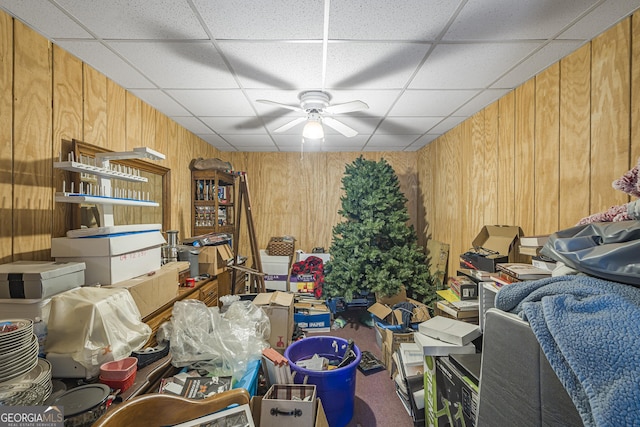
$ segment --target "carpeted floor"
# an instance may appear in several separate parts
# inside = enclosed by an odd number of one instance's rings
[[[354,401],[354,415],[347,427],[414,427],[413,420],[404,407],[396,393],[394,383],[386,369],[365,376],[361,371],[357,370],[356,379],[356,395]],[[318,333],[308,334],[308,336],[328,335],[348,339],[352,339],[361,351],[367,350],[373,353],[377,358],[381,359],[381,351],[376,342],[376,333],[374,328],[365,326],[357,320],[364,314],[364,309],[359,309],[339,313],[340,316],[347,320],[347,324],[341,329],[332,330],[327,333]]]

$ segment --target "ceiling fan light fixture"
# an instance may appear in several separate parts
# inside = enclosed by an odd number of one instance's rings
[[[320,120],[312,118],[309,118],[304,127],[302,134],[305,139],[320,139],[324,138],[324,131]]]

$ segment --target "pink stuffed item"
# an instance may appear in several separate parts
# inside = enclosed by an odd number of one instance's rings
[[[640,182],[639,178],[640,170],[640,157],[636,166],[627,172],[621,177],[613,182],[612,185],[614,189],[620,190],[630,195],[635,197],[640,198]]]
[[[594,214],[581,219],[577,225],[583,225],[596,222],[613,222],[637,219],[634,214],[630,215],[628,211],[628,204],[609,207],[607,211]],[[636,166],[627,172],[621,177],[613,181],[612,185],[614,189],[620,190],[632,196],[640,198],[640,157]]]

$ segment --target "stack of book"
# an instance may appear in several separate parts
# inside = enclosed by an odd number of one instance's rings
[[[555,260],[540,254],[540,251],[549,239],[549,235],[537,235],[533,236],[524,236],[520,238],[519,254],[532,256],[531,262],[535,267],[550,271],[554,270],[557,264]]]
[[[546,242],[548,241],[549,235],[534,235],[530,236],[524,236],[520,237],[519,253],[523,255],[538,256],[540,251]]]
[[[479,316],[479,302],[477,296],[477,284],[469,279],[475,286],[474,292],[475,298],[471,299],[461,299],[460,295],[455,291],[456,285],[447,289],[437,291],[437,295],[441,298],[436,303],[434,310],[436,315],[447,317],[463,321],[469,323],[478,324]],[[449,283],[453,283],[450,279]],[[456,278],[461,276],[455,276]],[[457,282],[459,279],[455,279]]]
[[[499,277],[492,279],[501,285],[510,284],[517,281],[530,280],[536,280],[551,277],[551,271],[539,268],[532,264],[524,263],[505,263],[496,265],[499,272]]]

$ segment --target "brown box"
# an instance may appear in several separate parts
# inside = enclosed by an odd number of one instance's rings
[[[251,398],[250,405],[254,423],[256,427],[262,426],[261,413],[262,404],[263,398],[260,396],[255,396]],[[316,427],[330,427],[320,399],[316,399],[316,403],[315,420],[313,426]],[[281,425],[286,425],[283,420]],[[292,425],[296,425],[294,424],[286,424],[287,426]]]
[[[399,309],[392,310],[392,307],[401,302],[409,302],[414,305],[413,314],[411,321],[411,323],[420,323],[430,319],[430,317],[427,306],[417,301],[407,297],[405,289],[395,295],[390,297],[380,297],[376,295],[376,302],[368,308],[368,311],[389,325],[398,325],[402,324],[402,317],[403,311]]]
[[[409,343],[414,342],[414,332],[400,332],[380,326],[376,322],[375,327],[377,332],[381,337],[381,341],[382,361],[390,374],[393,366],[392,359],[393,353],[398,350],[401,343]]]
[[[290,343],[293,333],[294,323],[293,319],[294,309],[294,294],[277,291],[270,293],[261,293],[257,294],[253,301],[254,305],[261,307],[269,317],[271,325],[271,334],[269,340],[271,347],[281,352],[285,350]]]
[[[150,314],[177,297],[179,284],[179,272],[190,267],[188,262],[171,262],[163,266],[151,275],[145,275],[126,280],[110,286],[112,288],[123,288],[128,290],[140,312],[142,318]]]
[[[222,245],[208,246],[204,246],[198,256],[199,270],[199,274],[203,274],[207,273],[212,276],[216,276],[224,271],[227,266],[228,261],[233,259],[233,252],[231,248],[228,244],[220,244]]]

